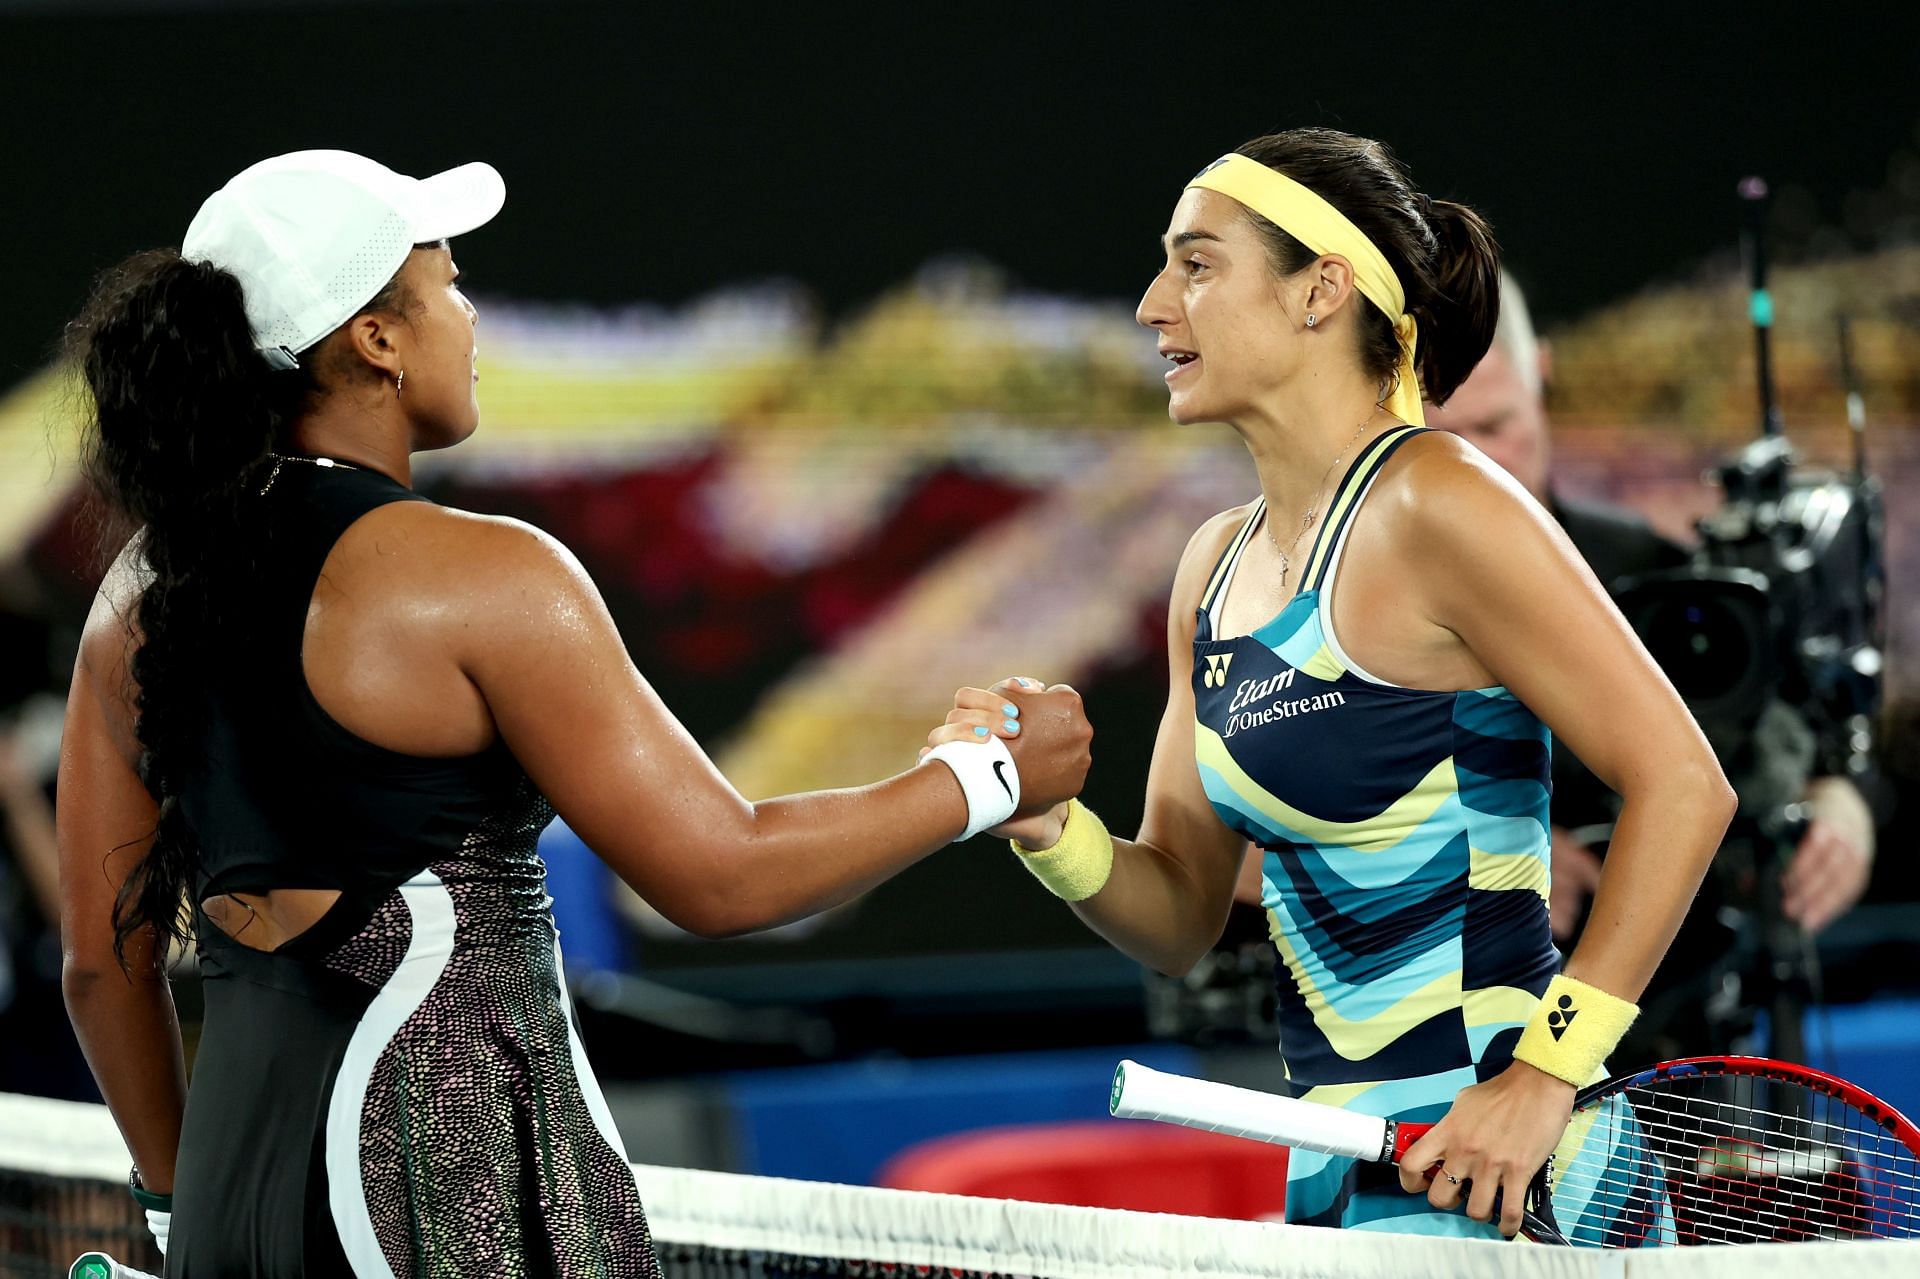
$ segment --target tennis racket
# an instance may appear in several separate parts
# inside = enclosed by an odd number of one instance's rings
[[[1896,1110],[1845,1080],[1801,1066],[1762,1058],[1724,1057],[1675,1060],[1580,1089],[1565,1136],[1528,1188],[1521,1233],[1541,1243],[1619,1248],[1833,1239],[1920,1238],[1920,1131]],[[1388,1121],[1335,1107],[1169,1074],[1123,1060],[1114,1076],[1109,1109],[1116,1117],[1152,1119],[1370,1162],[1395,1163],[1433,1124]]]
[[[69,1279],[157,1279],[157,1277],[122,1264],[102,1252],[89,1252],[78,1258],[70,1268]]]

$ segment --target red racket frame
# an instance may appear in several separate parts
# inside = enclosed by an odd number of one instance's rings
[[[1897,1109],[1853,1083],[1821,1070],[1768,1058],[1741,1056],[1706,1056],[1670,1060],[1586,1086],[1575,1095],[1574,1111],[1633,1087],[1645,1087],[1666,1079],[1756,1078],[1797,1085],[1847,1104],[1899,1141],[1920,1158],[1920,1129]],[[1529,1187],[1522,1232],[1537,1242],[1569,1244],[1552,1215],[1549,1185],[1550,1167],[1541,1169]],[[1393,1123],[1387,1136],[1393,1162],[1399,1162],[1409,1147],[1435,1125],[1425,1123]]]

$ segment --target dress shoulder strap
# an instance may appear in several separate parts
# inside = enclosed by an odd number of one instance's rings
[[[1217,600],[1223,593],[1240,556],[1264,514],[1265,502],[1264,496],[1255,501],[1249,517],[1230,541],[1218,559],[1198,604],[1198,611],[1204,615],[1210,615]]]
[[[1322,589],[1328,570],[1351,526],[1353,515],[1368,486],[1395,451],[1410,438],[1435,428],[1405,425],[1386,431],[1373,441],[1356,457],[1328,505],[1326,517],[1322,520],[1300,586],[1301,591]]]

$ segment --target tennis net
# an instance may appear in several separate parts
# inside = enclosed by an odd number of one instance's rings
[[[929,1194],[637,1165],[636,1175],[668,1279],[784,1279],[788,1276],[1029,1276],[1035,1279],[1120,1279],[1138,1276],[1243,1276],[1249,1279],[1772,1279],[1890,1279],[1920,1274],[1920,1242],[1819,1242],[1616,1252],[1353,1232]],[[156,1274],[160,1265],[124,1183],[128,1155],[103,1107],[0,1095],[0,1275],[15,1279],[62,1276],[76,1255],[95,1248]]]

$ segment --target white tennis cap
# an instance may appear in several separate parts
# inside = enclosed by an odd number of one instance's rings
[[[276,369],[298,368],[297,356],[351,318],[388,283],[415,245],[462,235],[491,220],[504,205],[504,180],[491,165],[476,161],[422,180],[399,174],[364,156],[337,150],[307,150],[266,159],[241,172],[205,201],[187,231],[182,256],[216,265],[239,278],[257,349]]]

